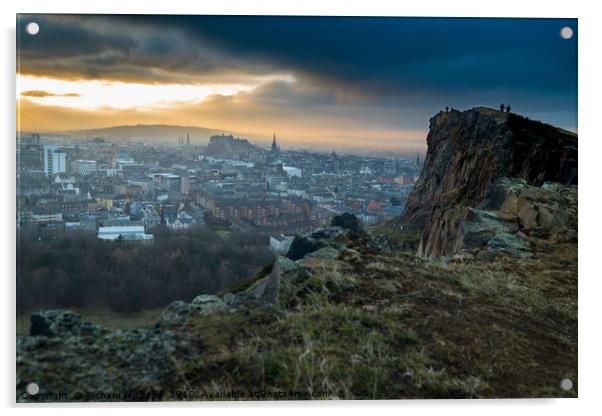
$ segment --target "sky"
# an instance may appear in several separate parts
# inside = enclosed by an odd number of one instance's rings
[[[577,132],[577,19],[374,18],[358,17],[73,15],[19,15],[17,21],[17,126],[20,131],[52,132],[140,124],[166,124],[215,128],[268,138],[276,132],[282,147],[358,147],[411,152],[424,148],[429,118],[447,106],[461,109],[510,103],[514,112]],[[25,27],[33,21],[39,24],[39,32],[34,36],[28,34]],[[565,26],[574,30],[570,40],[560,35]]]

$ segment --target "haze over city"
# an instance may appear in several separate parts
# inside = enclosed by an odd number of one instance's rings
[[[575,19],[487,19],[290,17],[194,16],[121,16],[35,15],[41,31],[33,37],[23,29],[32,19],[22,14],[18,23],[18,55],[17,70],[18,130],[25,132],[61,132],[123,125],[156,124],[208,127],[267,140],[277,131],[282,147],[299,147],[392,149],[411,152],[424,150],[429,118],[444,107],[467,108],[479,105],[499,106],[502,101],[528,117],[577,131],[577,106],[576,39],[568,41],[560,36],[561,27],[570,26],[578,36]]]

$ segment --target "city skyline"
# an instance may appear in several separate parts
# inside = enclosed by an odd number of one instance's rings
[[[284,146],[350,147],[414,151],[424,149],[429,118],[444,107],[465,108],[483,105],[494,107],[505,101],[521,114],[574,131],[577,127],[576,83],[577,19],[481,19],[228,16],[145,16],[19,15],[18,31],[18,130],[22,131],[58,132],[124,125],[159,124],[207,127],[267,138],[276,130]],[[35,37],[27,34],[25,26],[34,20],[41,29]],[[568,26],[574,31],[571,40],[560,37],[560,29]]]

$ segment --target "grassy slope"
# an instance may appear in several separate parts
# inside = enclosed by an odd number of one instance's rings
[[[303,259],[303,268],[283,275],[280,291],[282,309],[252,308],[242,312],[193,318],[185,329],[196,335],[204,351],[201,361],[180,356],[182,388],[210,391],[238,388],[243,390],[266,389],[293,391],[328,392],[330,397],[368,399],[460,397],[508,397],[577,396],[577,242],[550,242],[536,241],[536,256],[531,259],[498,258],[494,262],[425,260],[406,254],[346,251],[340,260]],[[563,378],[573,379],[576,388],[569,392],[562,391],[558,385]]]

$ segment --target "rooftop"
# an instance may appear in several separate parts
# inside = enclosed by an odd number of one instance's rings
[[[109,234],[132,233],[145,233],[144,226],[111,226],[107,227],[99,227],[98,232],[100,234]]]

